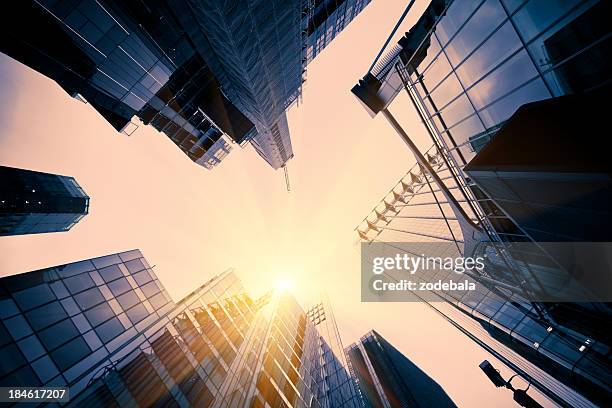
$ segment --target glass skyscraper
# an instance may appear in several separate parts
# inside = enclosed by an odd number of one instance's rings
[[[320,304],[306,313],[288,292],[269,292],[257,299],[251,299],[231,270],[215,276],[178,302],[172,301],[139,250],[134,250],[0,279],[0,340],[0,385],[5,386],[45,386],[68,387],[70,395],[68,406],[159,406],[342,407],[357,407],[357,394],[346,370],[337,331],[326,331],[326,322],[336,326]]]
[[[72,96],[90,104],[117,130],[130,135],[140,124],[134,117],[164,133],[193,161],[207,168],[217,165],[231,148],[230,139],[240,143],[249,138],[254,126],[224,95],[217,80],[189,37],[189,29],[180,25],[176,15],[189,12],[186,4],[178,3],[173,7],[162,1],[150,1],[145,8],[140,2],[131,0],[121,2],[84,0],[66,2],[54,0],[34,1],[27,0],[14,5],[10,10],[11,17],[2,28],[0,51],[16,59],[55,81]],[[29,30],[29,26],[37,26],[38,30]]]
[[[276,170],[293,156],[285,110],[299,99],[307,63],[324,47],[368,4],[370,0],[316,1],[247,0],[238,4],[213,0],[147,1],[146,7],[138,0],[115,1],[77,0],[26,0],[7,10],[11,17],[1,29],[0,51],[27,65],[55,81],[72,96],[90,104],[117,130],[130,135],[142,122],[165,134],[193,161],[209,169],[218,164],[231,151],[231,141],[243,145],[250,141],[257,152]]]
[[[15,168],[0,166],[0,236],[55,232],[67,231],[88,213],[89,198],[74,178],[70,177]]]
[[[416,366],[376,331],[371,331],[345,349],[350,369],[359,387],[361,396],[365,407],[372,408],[416,407],[457,407],[441,387],[425,373]]]
[[[357,228],[361,241],[447,243],[444,247],[450,256],[472,255],[475,247],[497,249],[482,277],[477,291],[471,293],[439,292],[439,302],[428,302],[438,313],[521,375],[561,406],[588,406],[610,403],[612,370],[609,335],[604,332],[610,321],[609,305],[601,303],[548,303],[529,301],[526,295],[542,288],[549,276],[522,262],[514,243],[533,243],[547,234],[558,240],[582,232],[581,240],[601,240],[601,234],[584,235],[589,229],[580,227],[580,218],[566,220],[558,214],[587,209],[592,213],[585,223],[594,224],[593,209],[608,202],[605,188],[598,187],[597,196],[581,197],[575,181],[567,177],[568,171],[583,172],[582,193],[588,191],[601,168],[593,157],[605,157],[604,152],[589,158],[585,147],[570,149],[577,157],[564,161],[556,151],[565,139],[580,144],[570,129],[579,129],[586,134],[598,134],[596,123],[582,126],[584,109],[568,109],[589,99],[588,107],[608,99],[611,70],[609,55],[611,37],[607,17],[611,14],[609,1],[482,0],[464,1],[433,0],[418,21],[352,90],[372,116],[382,111],[401,136],[403,131],[387,109],[400,92],[406,92],[431,137],[434,145],[423,153],[412,151],[423,159],[408,172]],[[497,171],[496,179],[487,179],[486,190],[476,183],[480,175]],[[559,134],[554,112],[568,116],[557,121],[565,124],[566,135]],[[525,223],[518,217],[537,210],[542,212]],[[556,214],[555,230],[541,226]],[[524,132],[542,132],[530,139]],[[562,198],[553,204],[553,193]],[[550,207],[545,215],[542,204]],[[540,208],[526,206],[537,202]],[[429,282],[437,276],[426,276]]]

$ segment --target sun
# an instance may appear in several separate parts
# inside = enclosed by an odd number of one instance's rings
[[[293,281],[290,279],[286,277],[281,277],[276,280],[275,287],[279,292],[283,292],[291,290],[293,287]]]

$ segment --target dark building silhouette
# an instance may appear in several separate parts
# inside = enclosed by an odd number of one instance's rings
[[[376,408],[415,407],[457,407],[442,388],[437,383],[375,331],[370,331],[358,341],[345,349],[351,372],[359,387],[364,406]]]
[[[88,213],[89,198],[74,178],[70,177],[15,168],[0,166],[0,236],[67,231]]]

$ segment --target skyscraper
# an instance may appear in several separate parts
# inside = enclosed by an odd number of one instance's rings
[[[610,338],[601,328],[609,325],[611,312],[606,304],[583,301],[571,303],[533,301],[532,294],[546,292],[551,281],[574,280],[565,268],[537,269],[557,261],[535,243],[542,239],[601,240],[590,225],[596,224],[598,205],[609,205],[606,186],[593,188],[596,194],[588,198],[588,188],[597,184],[593,157],[585,154],[587,144],[572,150],[573,159],[564,161],[554,149],[576,135],[553,134],[554,130],[582,128],[569,118],[554,118],[563,112],[571,116],[563,106],[581,98],[585,107],[597,102],[585,99],[606,92],[611,70],[609,57],[610,37],[605,16],[610,15],[610,4],[602,1],[556,2],[491,0],[465,2],[434,0],[404,37],[378,61],[353,90],[371,115],[382,112],[416,157],[418,162],[359,226],[359,238],[367,242],[388,241],[447,242],[456,256],[471,255],[481,247],[495,248],[494,261],[478,279],[483,283],[475,293],[438,293],[441,302],[430,302],[430,306],[472,339],[497,356],[518,373],[527,377],[561,406],[589,406],[590,402],[605,405],[610,396]],[[423,154],[390,112],[390,104],[403,90],[409,96],[434,145]],[[544,264],[530,264],[521,258],[520,245],[528,243]],[[559,214],[582,210],[586,220],[560,221]],[[540,134],[529,140],[523,131],[536,120]],[[539,107],[548,107],[548,114],[527,115]],[[571,172],[582,174],[584,184],[568,177]],[[603,127],[589,124],[583,130],[596,128],[600,133]]]
[[[380,408],[407,407],[456,407],[452,400],[438,384],[375,331],[370,331],[356,342],[346,348],[346,353],[353,376],[357,379],[362,398],[366,407]]]
[[[139,0],[115,1],[80,0],[67,2],[55,0],[28,0],[14,5],[8,11],[11,17],[1,29],[0,50],[57,82],[70,95],[91,105],[117,130],[130,135],[139,125],[139,120],[165,134],[193,161],[209,169],[218,164],[231,150],[231,141],[243,145],[250,140],[258,153],[276,170],[293,156],[285,110],[300,97],[309,50],[310,60],[368,4],[370,0],[322,1],[248,0],[239,4],[206,0],[148,1],[145,6]]]
[[[333,363],[344,359],[328,343],[328,333],[319,332],[320,319],[303,311],[292,296],[285,292],[270,292],[255,300],[248,295],[231,270],[214,277],[177,302],[171,300],[140,251],[134,250],[0,279],[1,342],[0,353],[2,357],[0,380],[1,386],[52,386],[69,388],[69,406],[251,406],[356,407],[356,394],[343,365]]]
[[[0,167],[0,236],[67,231],[88,213],[89,198],[73,177],[71,177],[1,166]]]

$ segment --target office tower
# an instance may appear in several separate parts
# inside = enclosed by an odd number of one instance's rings
[[[0,167],[0,236],[67,231],[85,216],[88,212],[89,198],[73,177],[71,177],[1,166]]]
[[[146,6],[135,0],[121,2],[84,0],[66,2],[52,0],[38,1],[28,0],[12,6],[0,40],[0,51],[16,59],[55,81],[70,95],[86,102],[94,108],[118,131],[131,134],[139,124],[135,117],[164,133],[193,161],[207,168],[213,168],[230,150],[229,140],[240,143],[249,137],[254,126],[223,94],[219,84],[207,63],[191,41],[185,29],[177,22],[175,13],[188,13],[186,5],[178,2],[174,8],[161,1],[148,1]]]
[[[456,407],[452,400],[438,384],[414,364],[378,333],[373,330],[345,349],[352,375],[356,378],[366,407]]]
[[[285,292],[269,292],[255,300],[249,296],[231,270],[215,276],[178,302],[173,302],[139,250],[125,252],[7,277],[0,279],[1,340],[0,353],[2,360],[0,379],[1,386],[60,386],[70,388],[70,406],[253,406],[353,407],[356,396],[350,382],[344,382],[343,394],[339,391],[336,372],[345,368],[329,364],[339,355],[329,353],[326,338],[291,295]]]
[[[586,109],[609,95],[610,63],[608,56],[610,38],[605,16],[610,15],[610,5],[604,1],[559,2],[490,0],[466,2],[434,0],[397,45],[381,58],[353,90],[372,116],[382,112],[416,157],[418,165],[403,178],[359,227],[359,238],[367,242],[388,241],[446,242],[443,250],[468,257],[483,249],[491,256],[483,274],[472,277],[480,284],[474,293],[438,292],[440,302],[427,303],[464,333],[526,378],[553,401],[563,406],[588,406],[592,403],[607,405],[610,393],[609,335],[601,328],[609,325],[611,312],[607,304],[585,301],[569,303],[537,301],[539,296],[565,280],[577,282],[565,267],[548,268],[559,260],[535,244],[546,236],[561,240],[598,240],[595,230],[578,226],[580,219],[566,221],[558,215],[582,211],[587,225],[597,219],[598,204],[608,203],[606,184],[596,187],[597,171],[607,173],[603,165],[587,167],[584,163],[596,163],[606,149],[586,157],[586,144],[574,150],[576,158],[565,161],[563,171],[558,166],[562,156],[554,149],[572,137],[550,133],[563,125],[572,130],[579,126],[569,118],[557,117],[579,99]],[[405,90],[434,144],[424,155],[389,111],[391,102]],[[516,133],[533,121],[536,108],[540,134],[531,140]],[[558,207],[541,218],[528,217],[533,205]],[[537,263],[526,262],[519,248],[529,243],[539,259]],[[555,202],[554,187],[569,193],[562,202]],[[569,172],[581,173],[583,190],[569,176]],[[515,173],[493,172],[507,164],[514,166]],[[593,187],[593,198],[578,195]],[[508,197],[517,191],[523,195],[517,201]],[[511,145],[515,155],[507,154]],[[584,126],[592,131],[597,125]]]
[[[309,51],[310,60],[368,4],[370,0],[320,1],[249,0],[238,4],[208,0],[147,1],[145,6],[140,0],[114,1],[77,0],[68,2],[55,0],[27,0],[10,8],[10,18],[2,28],[0,50],[55,81],[72,96],[90,104],[117,130],[129,135],[139,126],[139,120],[165,134],[193,161],[209,169],[218,164],[231,150],[231,141],[243,145],[250,141],[258,153],[276,170],[293,156],[285,110],[299,98]]]

